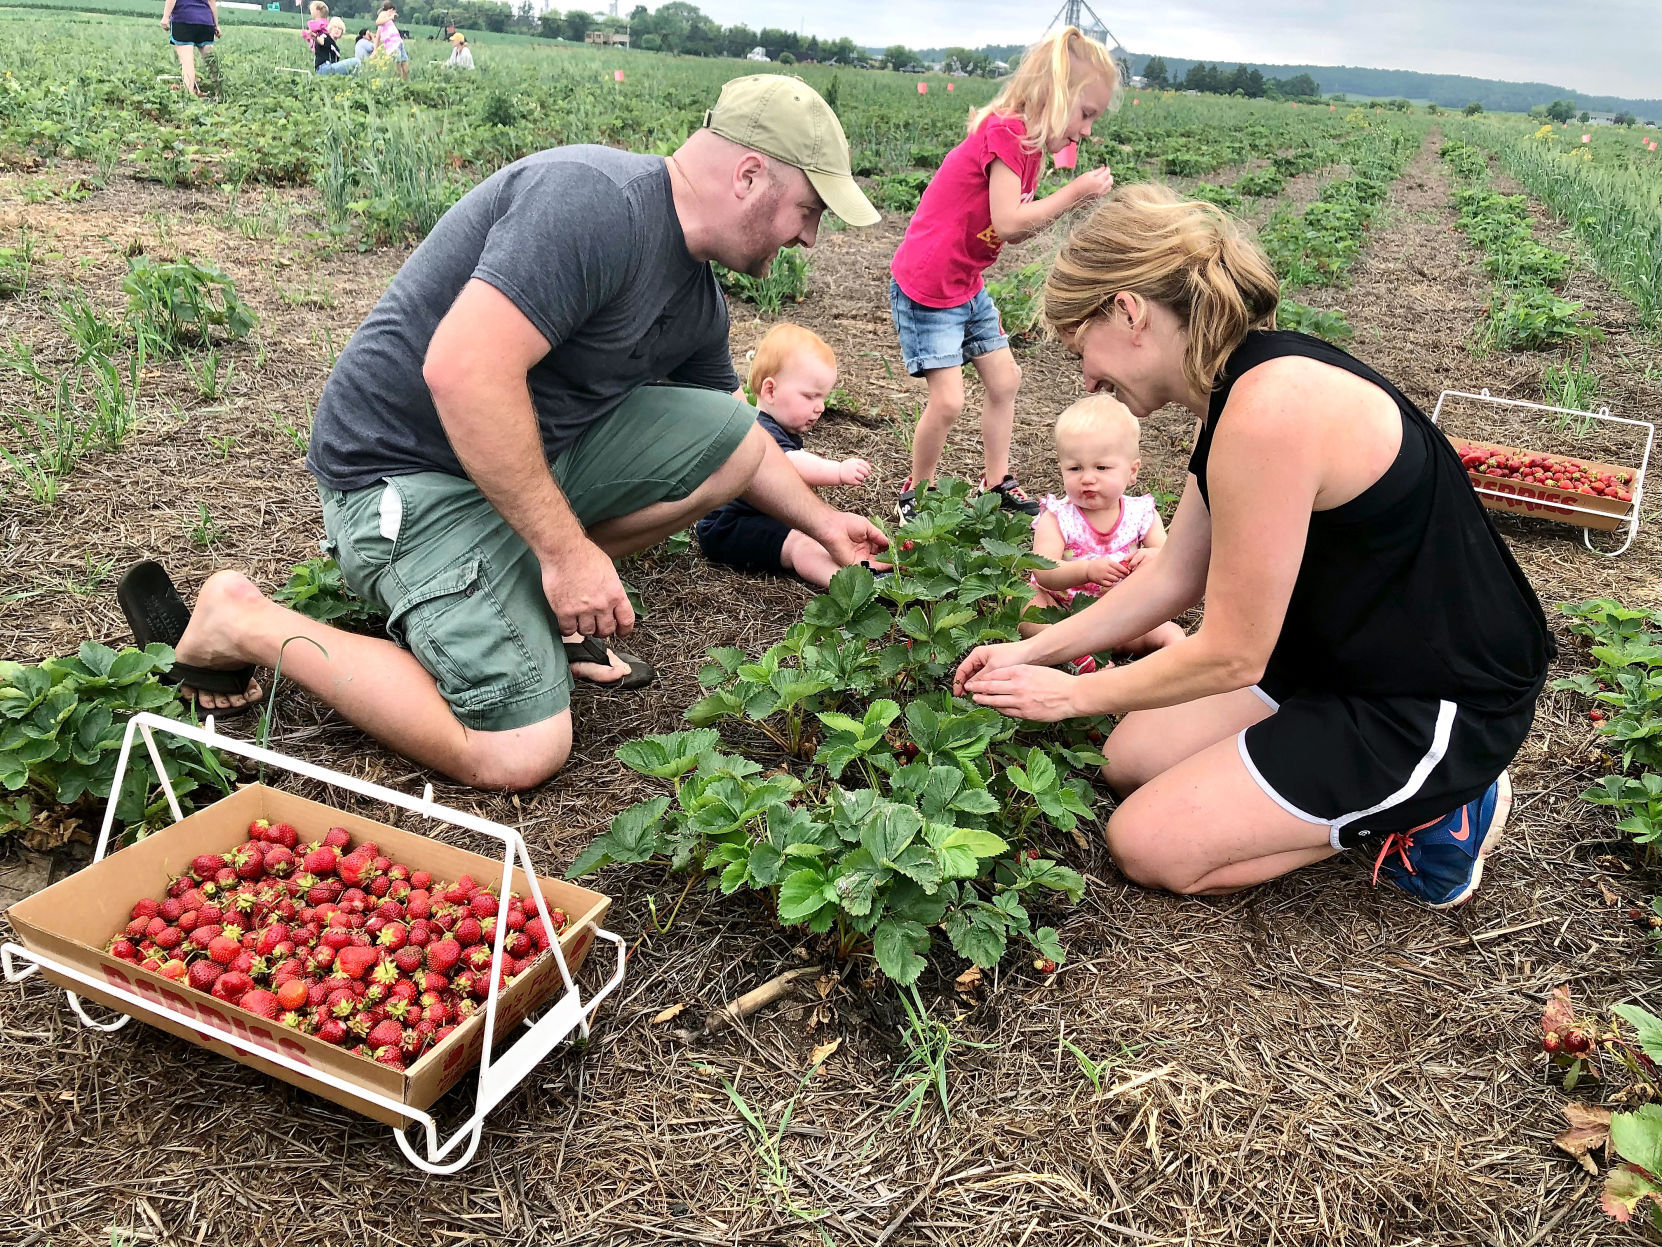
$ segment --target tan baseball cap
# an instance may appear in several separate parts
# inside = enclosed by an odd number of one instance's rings
[[[781,74],[759,74],[732,79],[724,85],[715,107],[706,112],[703,125],[718,135],[802,170],[828,207],[848,224],[859,227],[875,225],[881,218],[852,177],[850,150],[841,126],[831,107],[804,80]]]

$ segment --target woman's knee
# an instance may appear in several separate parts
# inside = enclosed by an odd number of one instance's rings
[[[1124,800],[1158,774],[1158,762],[1153,750],[1145,746],[1135,730],[1127,731],[1123,724],[1110,733],[1103,747],[1105,763],[1102,769],[1102,777],[1118,798]]]
[[[1191,891],[1195,881],[1185,872],[1179,869],[1162,847],[1170,839],[1161,835],[1159,828],[1151,825],[1151,820],[1136,810],[1122,805],[1110,818],[1104,832],[1107,847],[1118,869],[1132,882],[1144,888],[1180,893]]]

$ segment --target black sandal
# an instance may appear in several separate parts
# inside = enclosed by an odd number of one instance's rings
[[[176,649],[192,616],[164,569],[157,562],[146,560],[135,565],[122,576],[117,589],[118,601],[139,648],[158,642]],[[187,684],[197,691],[235,696],[245,695],[256,669],[252,664],[232,669],[201,668],[177,661],[157,678],[168,684]],[[221,719],[237,716],[260,704],[256,699],[239,706],[213,710],[198,708]]]
[[[568,664],[581,662],[610,667],[610,657],[613,653],[628,666],[628,673],[616,681],[585,681],[600,689],[633,690],[649,685],[657,679],[655,669],[642,659],[622,651],[609,648],[605,642],[597,638],[585,637],[580,642],[564,643],[564,651]]]

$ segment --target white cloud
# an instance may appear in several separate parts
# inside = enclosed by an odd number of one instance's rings
[[[1094,5],[1110,30],[1132,51],[1234,63],[1351,65],[1551,83],[1588,94],[1662,98],[1662,7],[1653,0],[1599,0],[1575,7],[1545,0],[1392,0],[1379,3],[1324,0],[1168,0],[1134,7]],[[708,0],[699,7],[721,23],[779,27],[832,38],[846,35],[872,47],[898,42],[914,47],[1023,43],[1037,39],[1060,6],[1060,0],[1021,6],[990,0],[912,0],[905,4],[850,0],[828,7],[778,0]]]

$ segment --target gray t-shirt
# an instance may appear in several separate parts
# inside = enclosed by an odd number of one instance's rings
[[[449,210],[405,264],[338,358],[316,409],[306,466],[323,485],[348,492],[387,477],[429,471],[465,475],[446,437],[422,373],[435,328],[471,277],[487,282],[509,298],[552,346],[527,375],[546,456],[551,459],[641,386],[659,381],[729,391],[739,388],[728,345],[729,316],[711,266],[692,260],[675,210],[665,161],[594,145],[546,150],[510,164],[469,192]]]

